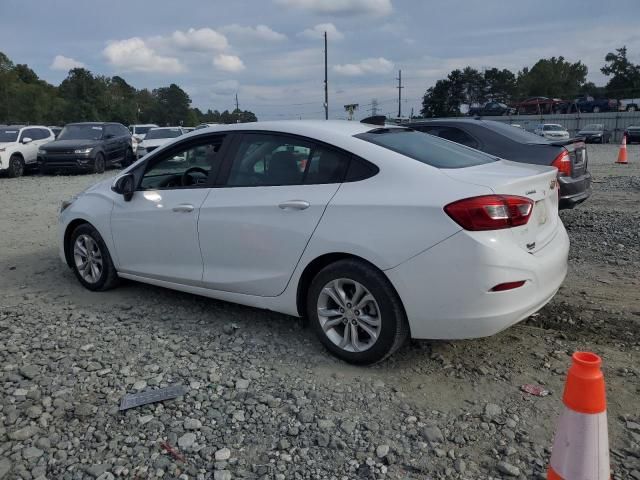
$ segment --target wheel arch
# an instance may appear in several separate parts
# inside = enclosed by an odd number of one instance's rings
[[[331,253],[326,253],[314,259],[306,265],[298,281],[296,296],[296,307],[299,315],[305,322],[308,320],[306,315],[307,307],[307,292],[314,278],[322,269],[331,264],[342,260],[351,259],[360,261],[377,270],[382,273],[402,303],[401,298],[395,287],[383,270],[370,261],[360,256],[354,254],[343,252],[333,252]]]
[[[67,225],[65,230],[63,242],[64,250],[64,254],[66,262],[69,267],[73,267],[73,260],[72,260],[70,244],[73,231],[79,226],[85,224],[91,225],[93,228],[97,228],[92,223],[87,220],[83,218],[77,218],[72,221]]]

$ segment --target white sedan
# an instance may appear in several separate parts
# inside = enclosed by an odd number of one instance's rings
[[[186,132],[180,127],[156,127],[150,129],[146,134],[143,140],[138,144],[137,153],[136,151],[138,157],[142,157],[171,140],[184,134]]]
[[[98,183],[62,205],[59,221],[60,254],[84,286],[91,290],[107,290],[124,278],[306,318],[328,350],[346,361],[363,364],[379,361],[394,352],[407,338],[460,339],[492,335],[533,314],[552,298],[566,276],[569,239],[558,214],[556,168],[505,161],[446,140],[401,127],[388,127],[342,121],[285,121],[227,125],[198,130],[169,142],[129,167],[114,179]]]
[[[561,125],[557,124],[540,124],[535,127],[534,133],[550,140],[566,140],[570,138],[570,135],[566,128]]]

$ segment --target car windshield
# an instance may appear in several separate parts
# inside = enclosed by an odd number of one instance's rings
[[[178,128],[154,128],[149,130],[145,137],[145,140],[158,139],[171,138],[175,138],[181,135],[182,131]]]
[[[156,127],[150,126],[137,126],[133,128],[135,128],[135,132],[133,132],[137,135],[146,135],[149,131],[150,130]]]
[[[495,157],[450,141],[410,129],[400,128],[381,128],[355,135],[354,137],[367,141],[437,168],[463,168],[492,162],[497,160]]]
[[[98,140],[102,138],[103,131],[103,127],[99,125],[67,125],[62,130],[57,140]]]
[[[563,131],[566,129],[560,125],[550,124],[548,124],[543,127],[545,131]]]
[[[13,142],[17,141],[19,130],[20,129],[10,128],[0,128],[0,142]]]
[[[587,131],[592,130],[594,131],[603,130],[603,124],[589,124],[581,129]]]

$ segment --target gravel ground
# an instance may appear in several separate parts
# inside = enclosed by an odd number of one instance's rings
[[[130,282],[108,293],[86,292],[57,257],[56,214],[60,201],[101,178],[97,175],[1,179],[0,316],[0,479],[214,478],[315,479],[450,479],[544,478],[571,352],[587,348],[603,356],[607,384],[612,478],[640,480],[640,218],[640,147],[629,146],[630,166],[615,166],[616,146],[589,146],[590,168],[594,176],[594,194],[583,206],[561,214],[571,236],[570,273],[559,293],[549,305],[524,322],[492,338],[452,342],[413,342],[384,363],[368,368],[353,367],[331,358],[301,323],[284,316]],[[190,391],[179,399],[119,412],[119,400],[124,394],[179,383]],[[539,398],[519,391],[524,383],[542,384],[552,395]]]

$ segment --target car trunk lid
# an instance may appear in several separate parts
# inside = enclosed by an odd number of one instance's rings
[[[558,214],[558,188],[555,168],[530,164],[525,164],[502,160],[495,162],[466,168],[441,170],[446,175],[455,180],[471,184],[487,187],[494,193],[500,195],[515,195],[528,198],[534,202],[532,213],[526,225],[510,228],[515,242],[525,251],[533,253],[539,250],[552,240],[558,228],[560,221]]]
[[[588,162],[586,145],[584,141],[573,139],[555,142],[550,142],[555,146],[559,146],[565,149],[568,153],[572,163],[571,177],[576,178],[583,176],[586,172]]]

